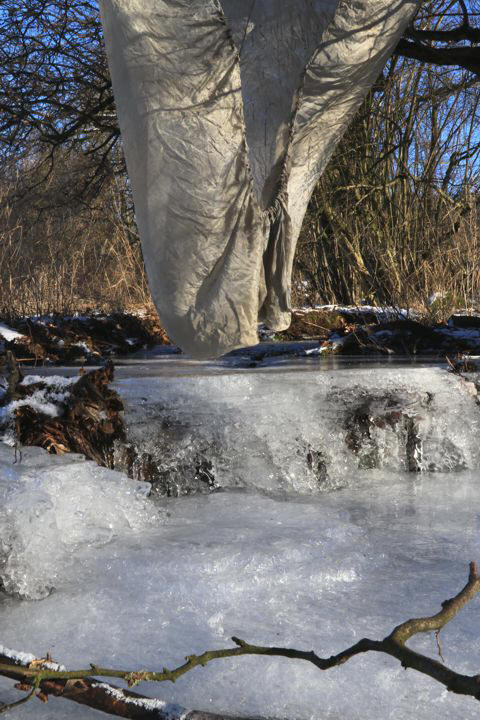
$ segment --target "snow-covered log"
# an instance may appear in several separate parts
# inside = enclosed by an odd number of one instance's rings
[[[358,106],[377,77],[417,7],[417,0],[208,0],[100,0],[114,91],[147,269],[155,304],[171,338],[196,357],[215,356],[233,348],[257,343],[257,319],[281,331],[290,323],[290,279],[296,243],[312,190]]]

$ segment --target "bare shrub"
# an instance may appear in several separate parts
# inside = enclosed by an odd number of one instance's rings
[[[480,250],[477,196],[480,143],[475,129],[479,114],[479,91],[461,72],[420,67],[407,60],[394,59],[376,89],[369,95],[319,183],[312,199],[299,243],[294,274],[297,303],[312,302],[350,303],[371,302],[423,309],[427,313],[445,316],[456,306],[477,306],[480,298]],[[444,300],[431,311],[432,296]]]
[[[111,310],[150,306],[151,301],[144,270],[139,239],[134,222],[132,207],[128,200],[128,191],[124,177],[114,177],[105,184],[97,197],[81,201],[65,191],[65,185],[71,185],[82,172],[82,158],[66,156],[56,162],[47,180],[31,188],[31,177],[27,192],[22,185],[22,175],[18,167],[4,174],[5,179],[0,186],[0,311],[1,315],[20,314],[70,313],[87,308]]]

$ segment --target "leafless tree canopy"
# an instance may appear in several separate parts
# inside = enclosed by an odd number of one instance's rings
[[[119,135],[97,4],[94,0],[29,0],[19,3],[14,0],[4,0],[0,9],[0,152],[5,156],[30,159],[36,153],[49,168],[55,158],[55,149],[61,146],[86,155],[90,160],[85,186],[103,179],[111,170],[111,164],[120,162],[114,151]]]
[[[461,67],[478,76],[480,72],[480,48],[476,47],[480,40],[480,29],[478,25],[478,7],[475,1],[461,0],[451,3],[438,1],[424,3],[417,17],[398,44],[396,54],[428,63]]]
[[[88,155],[91,161],[86,184],[100,182],[111,170],[112,162],[116,170],[122,164],[121,154],[114,152],[119,135],[109,74],[104,50],[97,1],[90,0],[3,0],[0,9],[0,153],[21,158],[37,152],[44,161],[53,162],[56,147],[65,146]],[[475,75],[480,75],[480,30],[477,8],[474,3],[448,3],[443,0],[423,4],[416,19],[396,48],[396,54],[430,63],[460,67]]]

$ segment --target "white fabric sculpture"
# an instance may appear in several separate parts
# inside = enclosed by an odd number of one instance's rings
[[[358,106],[380,72],[418,5],[418,0],[144,0],[101,0],[101,9],[114,92],[149,282],[161,321],[174,341],[195,357],[213,357],[237,347],[256,343],[258,319],[277,330],[288,327],[290,320],[290,281],[295,247],[310,196],[319,177]]]

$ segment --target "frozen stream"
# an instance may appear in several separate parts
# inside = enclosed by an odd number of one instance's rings
[[[232,634],[254,643],[313,649],[326,657],[366,635],[381,638],[403,619],[434,612],[466,582],[469,560],[480,559],[480,495],[478,445],[480,410],[475,396],[454,377],[435,367],[355,367],[324,370],[287,367],[252,371],[229,369],[175,374],[173,359],[167,373],[122,370],[116,386],[125,399],[131,441],[152,454],[165,431],[172,442],[168,463],[183,462],[200,450],[214,460],[212,472],[223,491],[175,498],[145,497],[149,487],[74,457],[53,458],[36,449],[26,449],[21,462],[14,463],[13,449],[0,445],[0,577],[9,594],[0,595],[0,644],[43,656],[47,650],[69,667],[88,666],[89,662],[128,669],[174,667],[188,654],[229,646]],[[189,673],[174,685],[140,686],[138,691],[194,708],[220,713],[294,719],[431,720],[478,717],[478,702],[451,695],[426,677],[401,669],[394,659],[377,655],[359,657],[325,674],[301,662],[263,658],[224,660]],[[480,601],[476,599],[441,633],[445,662],[461,672],[478,673]],[[47,706],[35,701],[16,710],[14,717],[47,720],[106,717],[96,711],[52,698]],[[435,639],[428,634],[410,645],[435,656]],[[0,702],[17,698],[10,681],[0,682]]]

